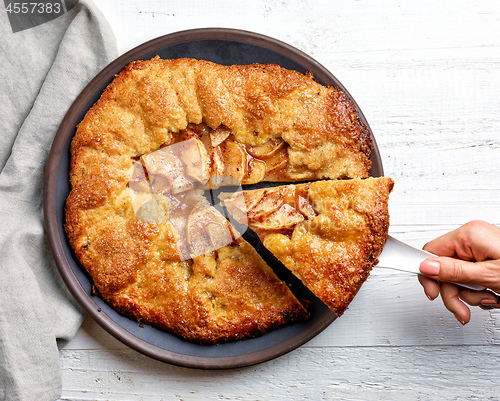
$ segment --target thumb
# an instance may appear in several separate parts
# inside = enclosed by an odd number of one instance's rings
[[[498,286],[500,278],[500,264],[496,261],[487,260],[480,262],[473,262],[447,257],[435,257],[424,260],[420,265],[420,272],[425,275],[442,282],[464,283],[477,284],[490,288]]]

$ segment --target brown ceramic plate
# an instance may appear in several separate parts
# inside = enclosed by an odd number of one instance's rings
[[[350,96],[341,83],[325,68],[306,54],[278,40],[250,32],[228,29],[211,28],[191,30],[174,33],[147,42],[121,56],[106,67],[88,84],[69,109],[57,132],[45,167],[44,188],[44,215],[46,230],[55,261],[68,288],[81,307],[112,335],[139,352],[162,361],[186,367],[213,369],[241,367],[266,361],[284,354],[300,346],[320,333],[335,320],[335,315],[313,295],[261,246],[257,248],[279,276],[289,284],[298,298],[310,301],[311,316],[308,320],[284,326],[254,339],[211,345],[200,345],[189,342],[169,333],[124,317],[116,312],[97,296],[93,295],[91,279],[77,261],[69,245],[63,228],[65,202],[70,190],[68,173],[70,157],[69,147],[77,126],[91,106],[97,101],[104,89],[127,64],[134,60],[151,58],[158,54],[162,58],[172,58],[189,57],[208,60],[222,64],[273,63],[302,72],[312,71],[321,84],[337,86]],[[371,173],[374,177],[384,175],[378,149],[372,134],[374,148],[371,158],[373,165]],[[361,111],[356,105],[362,122],[369,126]]]

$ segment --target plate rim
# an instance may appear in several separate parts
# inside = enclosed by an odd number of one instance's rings
[[[86,292],[65,257],[56,211],[56,191],[51,189],[57,186],[60,160],[68,141],[73,136],[67,132],[67,122],[76,118],[82,111],[81,104],[87,104],[106,81],[111,79],[131,61],[141,59],[141,55],[146,55],[173,45],[200,40],[236,41],[265,48],[291,59],[308,70],[313,71],[317,78],[333,83],[346,94],[357,110],[360,119],[367,127],[373,143],[372,157],[372,169],[377,170],[377,175],[383,175],[383,168],[378,148],[372,131],[360,108],[347,90],[331,72],[310,56],[298,49],[277,39],[255,32],[226,28],[195,28],[171,33],[152,39],[137,46],[118,57],[101,70],[84,88],[72,103],[60,124],[54,138],[44,170],[43,185],[43,217],[49,245],[57,267],[68,289],[82,309],[94,319],[105,330],[126,345],[135,350],[154,359],[182,367],[206,369],[224,369],[244,367],[264,362],[281,356],[299,347],[318,335],[334,321],[336,316],[332,313],[314,323],[309,336],[297,340],[295,336],[273,347],[237,356],[200,356],[181,354],[155,346],[133,335],[104,313]]]

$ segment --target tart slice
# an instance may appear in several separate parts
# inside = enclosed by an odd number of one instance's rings
[[[246,224],[257,234],[265,247],[269,250],[339,317],[345,311],[376,263],[387,238],[389,224],[388,197],[393,187],[393,181],[388,178],[361,179],[321,181],[240,192],[229,196],[223,201],[226,208],[239,223]]]

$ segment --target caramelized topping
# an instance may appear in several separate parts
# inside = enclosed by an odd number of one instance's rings
[[[142,156],[141,160],[148,174],[148,176],[153,193],[157,194],[164,193],[178,193],[187,191],[193,187],[193,182],[186,176],[186,168],[180,159],[167,148],[162,148],[152,153]]]
[[[145,170],[142,163],[140,161],[136,161],[132,167],[132,175],[129,184],[130,189],[136,192],[152,192],[150,187],[148,178],[147,178]]]
[[[190,247],[192,257],[203,255],[208,252],[214,251],[231,244],[234,240],[229,224],[225,217],[213,207],[210,207],[190,214],[187,224],[187,241]]]
[[[253,147],[251,146],[247,147],[247,152],[254,157],[260,159],[267,158],[273,155],[284,146],[285,142],[280,138],[274,138],[267,141],[263,144],[259,146]]]
[[[231,132],[227,127],[221,126],[214,130],[203,124],[191,124],[177,135],[176,143],[164,147],[141,158],[147,173],[153,175],[153,179],[167,181],[169,187],[179,184],[181,188],[169,189],[170,192],[179,193],[189,187],[184,180],[206,184],[211,188],[217,188],[223,185],[245,185],[258,183],[264,180],[271,181],[283,181],[289,178],[287,170],[288,158],[288,145],[280,138],[271,139],[258,146],[251,146],[236,142]],[[182,162],[182,166],[175,160],[168,160],[162,152],[166,152],[174,155]],[[181,169],[185,178],[177,178],[181,173]],[[159,174],[162,178],[156,177]]]
[[[226,185],[254,184],[263,181],[279,181],[287,178],[288,146],[281,138],[271,139],[258,146],[249,146],[236,142],[230,129],[222,126],[214,130],[203,124],[189,124],[187,128],[179,133],[175,143],[162,146],[157,150],[144,155],[133,165],[129,187],[132,191],[134,208],[138,220],[156,224],[168,222],[175,231],[178,248],[183,260],[210,252],[231,243],[236,236],[229,222],[201,195],[203,189],[211,189]],[[230,195],[226,206],[233,209],[233,215],[240,224],[249,225],[258,230],[281,230],[291,234],[290,228],[305,220],[314,218],[316,213],[307,195],[307,187],[296,190],[294,186],[288,186],[283,189],[271,188],[259,191],[237,192]]]
[[[258,235],[262,237],[267,231],[281,231],[287,235],[291,235],[293,227],[305,220],[313,220],[317,215],[313,203],[306,193],[310,184],[303,184],[296,186],[287,186],[255,190],[221,196],[223,204],[238,222],[242,224],[246,224],[256,231]]]
[[[225,168],[224,171],[224,176],[229,177],[235,178],[239,182],[243,182],[244,177],[246,176],[247,168],[247,154],[243,146],[231,140],[227,140],[221,144],[220,147]]]

